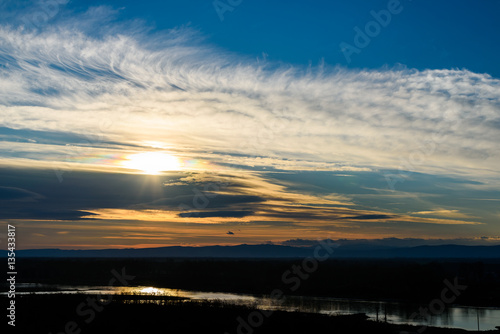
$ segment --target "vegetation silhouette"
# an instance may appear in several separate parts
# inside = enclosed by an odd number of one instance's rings
[[[249,314],[256,310],[250,306],[235,306],[216,301],[189,301],[165,298],[160,304],[155,297],[150,302],[121,295],[117,296],[92,318],[79,316],[76,312],[76,307],[90,295],[36,295],[19,295],[17,302],[19,314],[15,332],[24,333],[123,333],[177,333],[184,332],[193,333],[197,332],[222,334],[223,333],[254,333],[259,334],[274,333],[311,333],[320,332],[343,333],[399,333],[403,330],[414,334],[421,328],[416,326],[398,325],[370,320],[361,314],[356,315],[332,316],[321,314],[275,311],[258,326],[243,328],[238,318],[246,319]],[[467,330],[427,327],[424,333],[433,334],[449,334],[468,333]]]
[[[290,285],[283,282],[282,275],[294,265],[299,265],[302,259],[174,259],[169,258],[123,259],[85,259],[23,258],[18,265],[18,282],[31,282],[66,285],[107,285],[111,269],[125,267],[128,274],[136,276],[132,284],[137,285],[204,291],[227,292],[236,292],[252,294],[268,294],[275,289],[282,289],[286,295],[295,295],[382,300],[396,300],[408,302],[427,303],[439,295],[444,286],[443,281],[447,279],[452,282],[456,279],[467,287],[453,303],[463,305],[500,307],[500,259],[496,260],[379,260],[369,259],[329,260],[321,262],[317,270],[300,282],[300,287],[294,291],[290,290]]]

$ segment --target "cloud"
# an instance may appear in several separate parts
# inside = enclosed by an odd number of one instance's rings
[[[119,11],[109,7],[94,7],[79,15],[63,11],[42,29],[28,29],[0,23],[0,164],[17,169],[0,169],[2,209],[6,219],[22,219],[39,224],[31,229],[51,236],[51,226],[38,223],[66,220],[60,227],[73,235],[74,228],[84,229],[78,245],[91,245],[102,228],[103,238],[116,239],[128,245],[156,234],[142,230],[141,221],[163,233],[156,242],[226,242],[225,230],[241,228],[237,236],[248,242],[309,238],[329,232],[343,238],[414,235],[484,235],[473,227],[486,221],[492,231],[498,217],[487,217],[499,192],[500,81],[486,74],[473,73],[465,69],[417,70],[399,67],[374,70],[356,70],[330,66],[307,67],[252,60],[217,48],[204,41],[203,36],[189,27],[157,32],[138,21],[119,22]],[[161,149],[177,156],[185,163],[185,170],[160,177],[126,174],[120,164],[128,154]],[[397,191],[389,190],[383,176],[390,172],[400,178]],[[478,203],[477,210],[456,208],[470,196]],[[64,174],[64,182],[59,184],[52,169]],[[41,167],[43,170],[24,170],[18,167]],[[19,201],[31,201],[28,209]],[[449,225],[461,225],[451,233]],[[117,221],[124,226],[115,232]]]
[[[0,26],[0,58],[3,64],[0,76],[0,126],[51,133],[60,132],[90,137],[82,146],[104,146],[109,141],[130,145],[146,146],[147,141],[160,142],[193,157],[199,152],[223,152],[231,155],[237,164],[267,166],[292,170],[308,169],[361,170],[388,168],[456,175],[470,178],[494,180],[498,178],[500,127],[500,81],[489,76],[464,70],[418,70],[406,69],[349,70],[338,67],[305,68],[252,61],[204,44],[197,33],[188,28],[153,33],[136,23],[130,28],[103,17],[117,15],[111,10],[92,8],[101,16],[105,33],[97,34],[88,23],[90,13],[57,22],[39,32]],[[41,147],[34,143],[23,143],[24,147]],[[63,155],[44,159],[64,160]],[[215,161],[222,162],[221,156],[211,155]]]
[[[33,202],[43,198],[41,195],[24,189],[13,187],[4,187],[0,186],[0,201],[6,201],[11,202],[15,201],[20,202],[18,201],[27,202]]]
[[[460,220],[453,216],[432,218],[409,214],[394,213],[381,209],[373,210],[351,202],[350,198],[326,192],[307,193],[303,188],[293,189],[298,183],[270,178],[264,173],[241,173],[217,175],[175,172],[165,176],[155,176],[75,171],[67,175],[67,179],[60,185],[52,171],[29,169],[0,169],[2,179],[25,188],[13,188],[8,184],[0,189],[6,199],[0,202],[4,219],[41,220],[132,221],[189,224],[216,224],[223,225],[242,224],[248,227],[254,225],[281,229],[287,226],[299,229],[307,229],[318,233],[325,229],[359,229],[361,225],[366,232],[368,223],[374,228],[386,229],[388,224],[404,226],[409,224],[442,225],[478,225],[480,221]],[[218,180],[219,186],[214,186],[213,180]]]
[[[458,210],[438,209],[434,209],[436,210],[426,211],[422,211],[414,212],[411,214],[421,215],[425,215],[438,216],[452,218],[463,218],[467,219],[474,218],[469,215],[462,213]]]
[[[394,247],[415,247],[425,245],[447,245],[451,244],[464,245],[483,245],[500,244],[500,238],[496,237],[490,238],[461,238],[449,239],[431,238],[427,239],[419,238],[393,238],[371,239],[353,239],[349,240],[345,239],[340,239],[334,240],[330,239],[322,240],[323,242],[329,240],[341,245],[342,249],[348,249],[352,247],[356,249],[361,249],[365,248],[376,249]],[[289,246],[308,247],[318,245],[319,240],[299,239],[291,239],[280,243],[280,244]]]
[[[362,215],[349,217],[345,217],[344,219],[361,220],[370,220],[389,219],[394,218],[395,216],[375,214],[371,214],[373,215]]]
[[[250,211],[208,211],[206,212],[193,212],[181,213],[180,212],[179,217],[190,217],[197,218],[218,217],[225,217],[240,218],[248,216],[252,214],[254,212]]]

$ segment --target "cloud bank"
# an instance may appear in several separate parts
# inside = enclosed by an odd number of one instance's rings
[[[118,22],[119,11],[100,6],[78,15],[63,13],[40,29],[0,24],[0,174],[4,175],[0,190],[1,219],[21,221],[31,245],[57,244],[67,247],[138,247],[170,244],[259,243],[266,241],[306,243],[330,232],[334,238],[379,238],[417,236],[424,239],[494,235],[498,220],[500,116],[500,80],[464,69],[415,70],[402,67],[368,70],[325,65],[303,67],[252,59],[211,46],[199,33],[187,27],[157,32],[138,22]],[[183,160],[184,169],[156,177],[126,174],[120,164],[128,154],[157,150],[167,151]],[[198,190],[224,182],[227,187],[208,191],[208,205],[194,206]],[[55,180],[53,166],[57,174],[73,168],[61,184]],[[387,175],[398,185],[396,191],[388,188]],[[35,171],[18,167],[44,167]],[[450,225],[461,225],[451,232]]]
[[[148,146],[152,141],[184,153],[214,152],[212,159],[222,162],[228,154],[241,165],[266,165],[287,169],[398,169],[422,172],[461,175],[469,178],[493,181],[498,178],[500,130],[500,81],[487,75],[463,70],[430,70],[420,71],[409,69],[352,70],[325,66],[302,68],[253,60],[223,51],[204,43],[197,33],[188,28],[152,33],[135,25],[127,29],[113,22],[114,11],[104,8],[92,8],[105,23],[98,32],[89,22],[90,13],[86,13],[70,22],[61,19],[56,25],[39,31],[0,26],[0,126],[12,129],[27,129],[50,133],[61,132],[87,136],[80,146],[103,147],[110,141],[126,146]],[[39,143],[24,143],[12,156],[22,157],[31,146],[55,152],[45,159],[64,160],[64,149],[60,147],[44,147]]]

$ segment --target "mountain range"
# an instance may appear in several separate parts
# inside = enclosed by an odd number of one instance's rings
[[[77,250],[53,249],[38,249],[16,250],[16,257],[33,257],[104,258],[142,258],[161,257],[184,258],[292,258],[313,257],[315,246],[294,246],[269,244],[251,245],[244,244],[232,246],[209,246],[195,247],[173,246],[166,247],[134,249],[135,248],[121,249]],[[339,247],[334,250],[330,258],[469,258],[485,258],[489,259],[500,258],[500,245],[492,246],[458,245],[453,244],[445,245],[423,245],[411,247],[384,247],[377,245],[363,244],[347,245],[343,247],[342,243],[338,243]],[[1,249],[1,255],[7,257],[7,251]]]

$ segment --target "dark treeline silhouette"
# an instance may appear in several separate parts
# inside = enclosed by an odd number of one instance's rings
[[[25,258],[18,261],[18,282],[42,283],[68,285],[107,285],[112,275],[110,271],[125,268],[127,273],[136,277],[129,284],[203,291],[236,292],[255,294],[268,294],[274,289],[278,288],[288,295],[301,295],[372,299],[377,300],[396,300],[426,303],[439,296],[445,286],[443,282],[446,279],[452,282],[456,280],[467,287],[456,300],[456,304],[484,306],[500,306],[500,260],[468,261],[450,260],[431,261],[405,260],[329,260],[319,263],[317,270],[308,274],[306,279],[295,280],[300,282],[297,289],[293,291],[290,280],[283,282],[283,274],[291,269],[293,265],[301,266],[302,259],[251,260],[246,259],[84,259]],[[298,275],[291,273],[286,277],[291,278]]]

